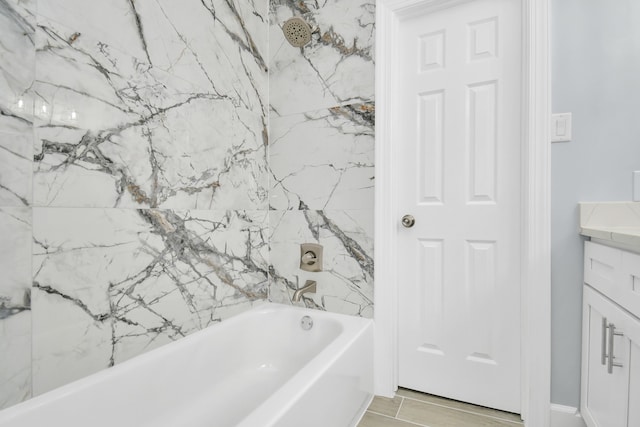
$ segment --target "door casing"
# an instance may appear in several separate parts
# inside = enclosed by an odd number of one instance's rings
[[[550,162],[549,124],[550,108],[549,15],[549,0],[522,0],[522,50],[523,54],[522,79],[522,200],[521,252],[522,256],[521,304],[522,322],[522,415],[527,427],[549,427],[550,423]],[[395,172],[398,167],[395,163],[397,145],[393,143],[396,84],[392,70],[396,60],[395,44],[399,22],[403,16],[434,11],[474,0],[378,0],[376,15],[376,147],[375,222],[375,312],[374,316],[376,331],[375,358],[375,394],[392,397],[398,386],[398,362],[397,351],[398,306],[397,261],[395,255],[397,242],[396,187]]]

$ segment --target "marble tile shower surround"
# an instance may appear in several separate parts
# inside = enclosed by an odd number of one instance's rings
[[[303,294],[303,302],[308,307],[340,313],[373,318],[373,278],[374,274],[373,251],[373,215],[368,210],[346,211],[285,210],[287,211],[271,211],[269,220],[270,234],[270,301],[291,305],[293,293],[308,280],[316,280],[318,285],[316,294]],[[316,273],[303,272],[299,268],[300,242],[309,242],[321,244],[324,248],[324,267],[322,272]]]
[[[0,270],[2,274],[0,281],[0,409],[31,397],[31,312],[30,308],[31,280],[31,214],[29,209],[24,207],[0,207],[0,234],[1,238],[0,253]]]
[[[270,95],[269,100],[273,115],[286,115],[342,105],[374,101],[374,78],[375,0],[329,0],[319,1],[270,0]],[[300,16],[309,23],[313,31],[312,42],[303,48],[294,48],[282,36],[281,25],[292,16]]]
[[[312,209],[316,210],[357,209],[373,210],[374,196],[374,161],[375,153],[374,106],[372,102],[338,107],[288,116],[271,118],[271,139],[269,163],[271,173],[270,204],[271,209]]]
[[[75,26],[67,26],[58,21],[104,19],[91,10],[97,1],[71,1],[62,14],[47,1],[39,0],[36,39],[37,63],[34,88],[36,120],[34,203],[43,206],[144,207],[208,209],[260,209],[266,207],[266,94],[267,71],[263,56],[253,40],[259,38],[245,22],[244,13],[254,27],[256,16],[266,19],[266,10],[237,10],[232,2],[189,2],[190,7],[175,1],[118,2],[107,11],[133,31],[127,51],[119,50],[125,42],[122,35],[96,31],[87,26],[85,34]]]
[[[0,206],[28,206],[31,202],[31,187],[33,148],[33,107],[29,91],[33,83],[35,59],[35,17],[31,11],[32,2],[18,2],[14,0],[0,0],[0,26],[2,33],[2,43],[0,43]]]
[[[255,301],[266,299],[268,290],[267,211],[258,211],[166,210],[34,208],[34,244],[32,309],[34,335],[33,356],[34,372],[33,389],[37,394],[114,364],[203,328],[251,305]]]
[[[306,241],[322,243],[326,251],[325,272],[318,273],[319,292],[304,298],[305,306],[371,318],[373,311],[373,65],[374,2],[361,0],[315,2],[272,0],[113,0],[0,0],[0,227],[0,263],[3,271],[15,271],[0,281],[0,409],[122,361],[240,312],[263,299],[290,304],[294,289],[307,278],[297,269],[298,245]],[[315,28],[312,44],[299,50],[285,43],[279,24],[293,15],[303,16]]]
[[[270,58],[269,95],[271,140],[269,158],[270,180],[269,205],[272,210],[270,217],[270,269],[272,276],[270,283],[270,299],[277,302],[290,303],[293,292],[308,279],[318,280],[318,291],[303,297],[304,304],[308,307],[368,317],[373,316],[374,120],[374,65],[375,2],[368,0],[336,0],[316,1],[270,0]],[[319,243],[325,247],[325,270],[320,273],[304,273],[298,269],[299,244],[303,242]],[[281,25],[292,16],[299,16],[309,23],[313,31],[312,42],[301,48],[294,48],[282,36]]]

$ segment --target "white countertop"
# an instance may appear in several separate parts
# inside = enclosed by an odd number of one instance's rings
[[[640,202],[617,202],[595,203],[580,203],[580,234],[593,238],[609,241],[626,245],[630,245],[640,247]]]

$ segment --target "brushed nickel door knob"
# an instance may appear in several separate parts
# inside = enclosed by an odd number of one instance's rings
[[[414,226],[415,222],[415,218],[411,215],[404,215],[402,218],[401,222],[404,227],[406,228],[410,228]]]

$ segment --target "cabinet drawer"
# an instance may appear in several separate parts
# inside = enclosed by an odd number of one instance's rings
[[[640,317],[640,255],[627,251],[591,242],[585,242],[584,281],[633,314]]]
[[[602,245],[587,241],[585,244],[584,267],[584,282],[613,299],[614,290],[617,286],[620,275],[622,263],[622,251],[618,249]]]

